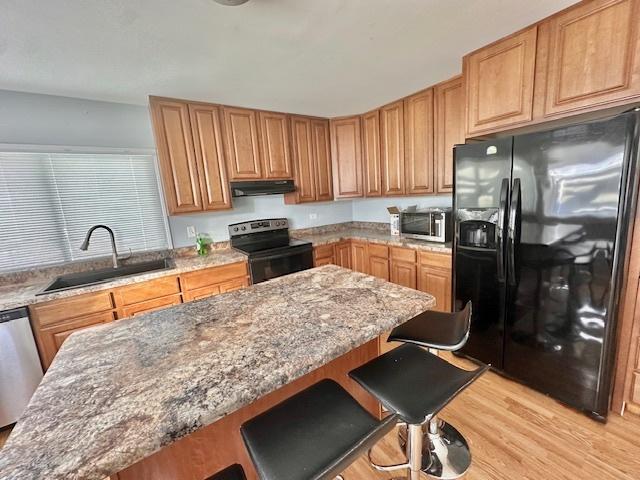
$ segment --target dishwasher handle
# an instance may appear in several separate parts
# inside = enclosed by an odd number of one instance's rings
[[[0,324],[3,323],[23,318],[28,318],[28,311],[26,307],[21,307],[14,309],[10,310],[0,311]]]

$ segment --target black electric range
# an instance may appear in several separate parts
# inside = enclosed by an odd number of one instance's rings
[[[259,283],[266,280],[313,267],[313,251],[311,243],[289,238],[288,222],[285,218],[257,220],[229,225],[230,244],[234,249],[246,254],[248,258],[252,283]]]

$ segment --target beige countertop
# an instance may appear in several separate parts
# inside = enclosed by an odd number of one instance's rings
[[[42,295],[37,295],[55,278],[41,279],[31,282],[12,285],[0,286],[0,311],[29,305],[37,303],[79,295],[85,293],[89,293],[150,280],[166,276],[179,274],[215,266],[219,266],[246,260],[246,255],[228,248],[211,251],[206,257],[179,257],[170,259],[171,268],[123,277],[106,282]]]
[[[102,480],[202,427],[207,425],[360,346],[433,306],[435,301],[431,295],[333,265],[329,265],[281,277],[243,289],[73,333],[63,345],[0,454],[0,480],[63,479]]]

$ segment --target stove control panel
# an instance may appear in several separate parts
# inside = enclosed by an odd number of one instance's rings
[[[286,218],[279,218],[277,219],[269,219],[257,220],[233,224],[228,227],[230,237],[231,237],[253,233],[257,233],[278,230],[288,230],[288,222]]]

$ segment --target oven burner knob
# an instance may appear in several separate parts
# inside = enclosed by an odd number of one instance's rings
[[[276,222],[275,224],[276,226],[280,226],[280,222]]]
[[[246,226],[242,226],[241,229],[241,230],[245,231],[243,230],[246,230]]]
[[[239,231],[238,230],[238,227],[234,227],[233,230],[235,232]]]

